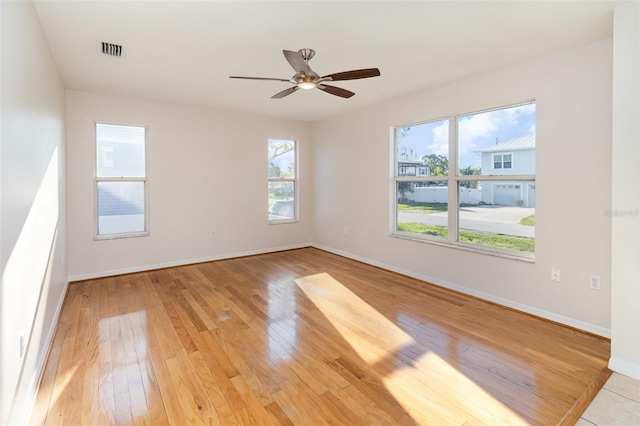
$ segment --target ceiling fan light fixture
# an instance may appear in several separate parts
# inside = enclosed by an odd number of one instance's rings
[[[294,77],[293,82],[301,89],[307,90],[315,88],[317,84],[315,75],[305,75],[304,73],[300,73]]]
[[[315,82],[309,81],[304,81],[300,82],[296,85],[301,89],[302,89],[306,90],[315,88],[316,86]]]

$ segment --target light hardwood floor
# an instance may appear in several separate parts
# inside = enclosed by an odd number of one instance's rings
[[[609,341],[319,250],[310,248],[71,283],[38,392],[31,424],[64,425],[129,424],[222,424],[347,425],[574,424],[609,376],[606,366],[610,351]]]

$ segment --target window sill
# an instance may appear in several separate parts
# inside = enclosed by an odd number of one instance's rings
[[[268,221],[268,224],[271,225],[278,225],[295,223],[299,223],[301,221],[298,219],[287,219],[283,220],[272,220]]]
[[[430,244],[438,246],[475,253],[479,254],[492,256],[510,260],[514,260],[532,264],[535,263],[535,258],[531,257],[521,256],[516,254],[512,254],[493,251],[477,246],[473,247],[468,245],[457,244],[446,241],[438,241],[430,239],[417,237],[409,234],[392,233],[389,234],[390,237],[422,243]]]
[[[151,234],[148,232],[137,232],[135,233],[110,234],[104,235],[100,235],[94,236],[93,240],[96,241],[119,239],[129,238],[144,237],[148,236]]]

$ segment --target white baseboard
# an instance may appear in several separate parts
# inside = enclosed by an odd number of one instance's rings
[[[44,367],[51,349],[55,332],[56,332],[63,304],[68,290],[69,280],[66,280],[61,296],[53,316],[45,341],[44,346],[45,350],[40,353],[35,370],[26,392],[26,397],[21,409],[17,411],[14,419],[9,419],[9,424],[22,425],[28,424],[33,410],[40,381],[44,372]]]
[[[67,277],[69,282],[100,278],[118,275],[192,264],[241,257],[275,252],[308,247],[313,247],[345,257],[424,281],[469,295],[536,316],[556,322],[607,338],[612,337],[610,329],[546,311],[487,293],[441,280],[437,278],[396,267],[396,266],[380,262],[340,250],[310,242],[298,244],[217,255],[213,256],[154,264],[76,275]]]
[[[543,310],[466,287],[441,280],[437,278],[421,274],[384,263],[318,244],[312,243],[311,246],[329,252],[391,271],[434,284],[438,286],[453,290],[523,312],[552,321],[607,338],[611,338],[611,330],[606,328]]]
[[[637,380],[640,380],[640,365],[621,360],[614,357],[611,357],[609,361],[609,369],[615,372],[619,373]]]
[[[137,266],[126,268],[75,275],[67,277],[69,282],[79,281],[106,277],[153,270],[206,262],[263,254],[302,248],[309,247],[313,244],[309,243],[302,243],[290,245],[268,248],[239,252],[229,253],[205,257],[180,260],[155,264]]]

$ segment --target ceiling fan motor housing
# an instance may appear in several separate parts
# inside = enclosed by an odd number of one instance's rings
[[[297,73],[291,80],[292,83],[303,89],[310,89],[316,86],[318,82],[319,78],[318,74],[310,70],[310,71],[306,73],[302,72]]]

